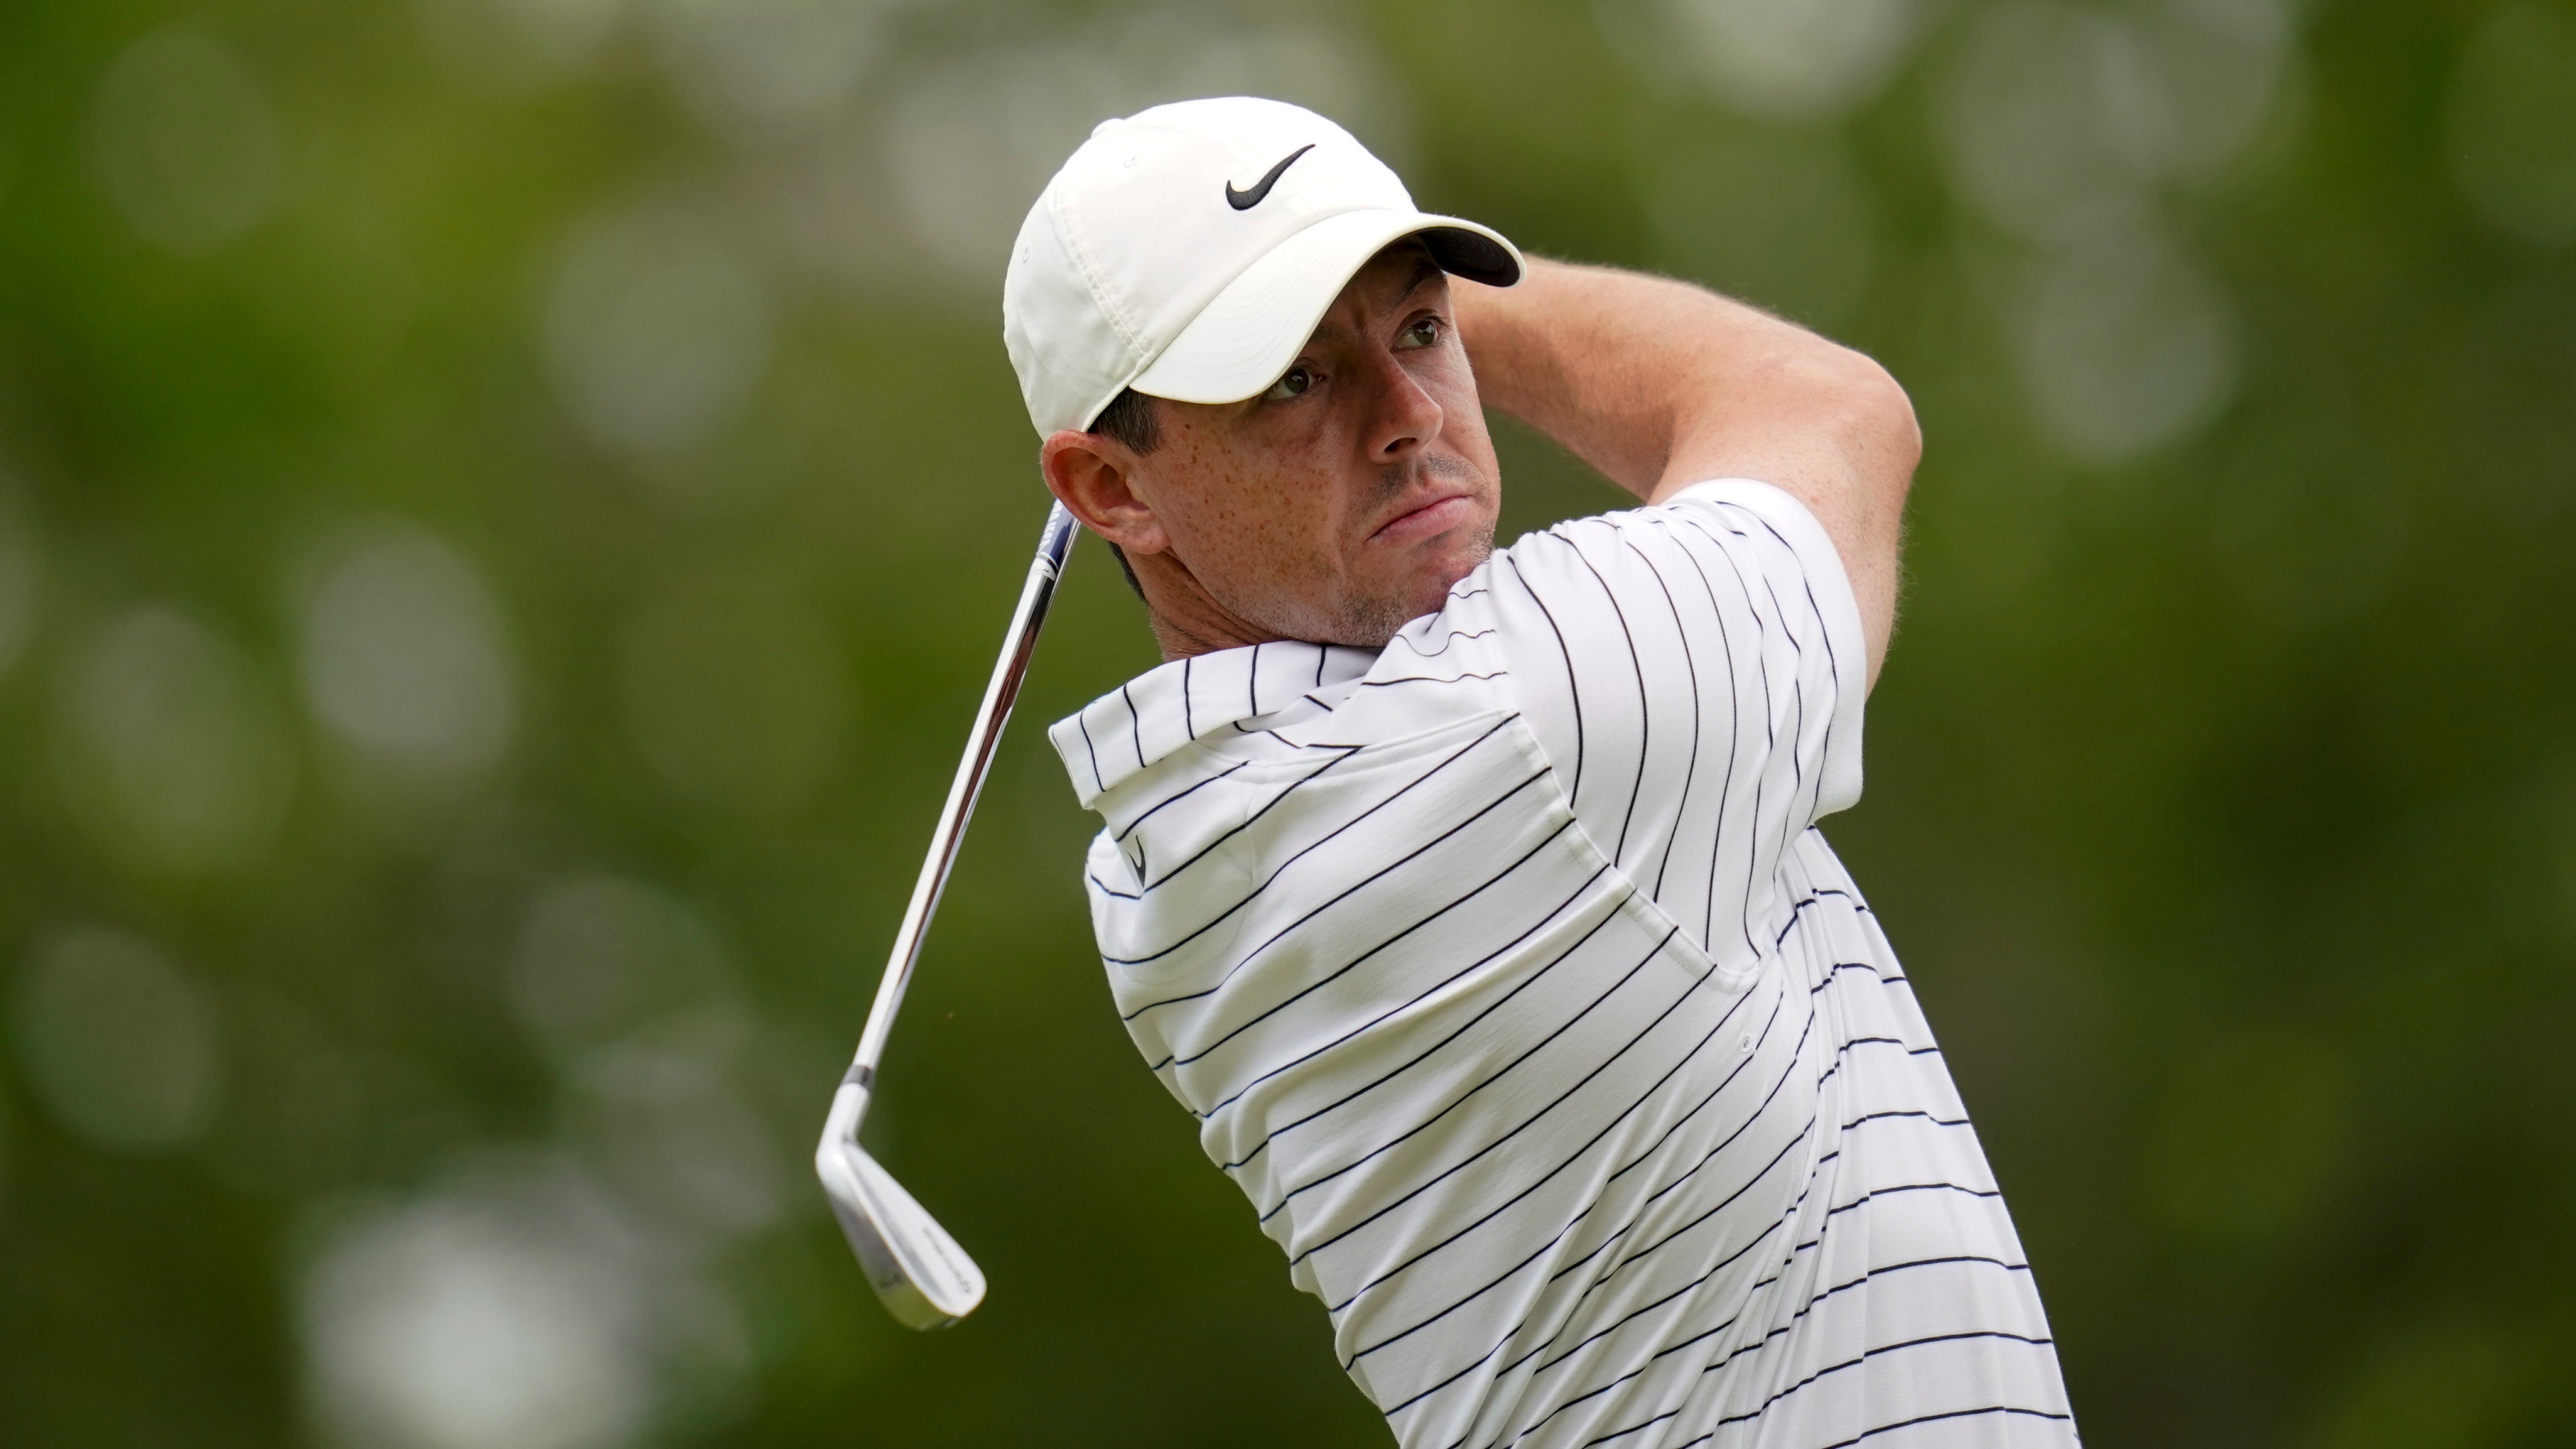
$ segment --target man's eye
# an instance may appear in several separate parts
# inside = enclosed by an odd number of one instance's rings
[[[1297,397],[1307,392],[1314,382],[1314,376],[1306,367],[1300,365],[1292,367],[1264,393],[1265,399],[1282,400]]]
[[[1410,324],[1402,333],[1401,344],[1408,348],[1422,348],[1434,345],[1441,335],[1442,323],[1438,317],[1423,317]]]

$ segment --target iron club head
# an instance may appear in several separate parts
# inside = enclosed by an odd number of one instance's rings
[[[847,1081],[838,1089],[816,1156],[816,1170],[834,1214],[873,1288],[892,1316],[908,1327],[925,1330],[951,1326],[978,1307],[987,1287],[983,1273],[955,1241],[856,1141],[856,1127],[866,1104],[867,1088]]]

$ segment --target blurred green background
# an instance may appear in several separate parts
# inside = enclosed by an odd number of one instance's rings
[[[1533,249],[1701,277],[1876,353],[1911,387],[1926,426],[1903,633],[1872,707],[1869,798],[1830,826],[1905,954],[2023,1230],[2093,1445],[2563,1445],[2576,1402],[2576,164],[2576,8],[2543,0],[1475,0],[1177,7],[954,0],[23,1],[0,9],[0,1441],[14,1446],[1355,1445],[1385,1442],[1278,1258],[1118,1029],[1090,947],[1076,864],[1088,830],[1039,727],[1154,662],[1137,605],[1085,544],[894,1044],[871,1144],[989,1268],[989,1305],[953,1333],[916,1338],[884,1319],[832,1229],[806,1165],[1044,508],[998,327],[998,273],[1019,214],[1091,121],[1162,99],[1253,90],[1327,108],[1398,164],[1425,205],[1491,221]],[[1507,427],[1508,534],[1616,500],[1545,444]]]

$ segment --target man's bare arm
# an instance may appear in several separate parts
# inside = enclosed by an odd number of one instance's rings
[[[1749,477],[1777,485],[1805,502],[1832,538],[1857,596],[1873,685],[1894,624],[1901,511],[1922,445],[1911,403],[1894,379],[1873,360],[1778,319],[1685,282],[1532,258],[1524,282],[1507,290],[1453,283],[1458,322],[1485,402],[1535,426],[1638,497],[1654,503],[1693,483],[1719,477]]]

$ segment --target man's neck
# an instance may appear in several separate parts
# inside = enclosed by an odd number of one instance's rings
[[[1140,588],[1148,607],[1149,621],[1166,662],[1222,650],[1284,640],[1288,636],[1241,618],[1210,595],[1186,566],[1167,554],[1136,560]]]
[[[1245,624],[1229,615],[1211,617],[1197,610],[1186,614],[1169,613],[1149,603],[1149,621],[1166,663],[1197,655],[1285,639],[1284,635]]]

